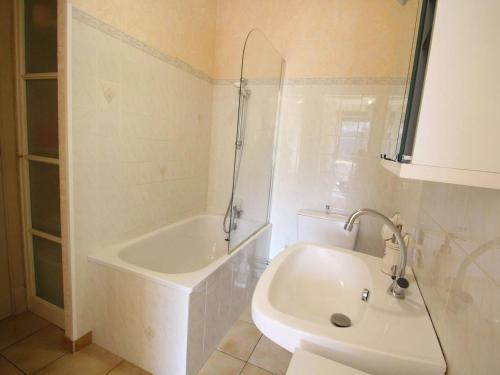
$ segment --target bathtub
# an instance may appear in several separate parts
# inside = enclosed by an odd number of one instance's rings
[[[226,332],[237,319],[250,301],[257,281],[265,266],[268,255],[271,230],[270,224],[262,225],[228,256],[221,216],[205,214],[196,216],[162,228],[126,242],[97,252],[88,257],[88,299],[94,303],[86,309],[87,318],[91,321],[94,342],[153,373],[170,375],[197,374]],[[240,222],[239,231],[257,229],[256,223]]]

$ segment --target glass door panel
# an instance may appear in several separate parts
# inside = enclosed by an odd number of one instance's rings
[[[24,29],[25,41],[25,69],[26,73],[34,73],[57,72],[57,0],[24,0],[25,14],[25,25]]]
[[[34,266],[34,271],[36,290],[36,295],[40,298],[62,308],[63,308],[62,269],[61,244],[33,235],[32,239]]]
[[[269,222],[269,209],[272,180],[276,126],[281,86],[283,59],[260,30],[253,30],[248,35],[244,46],[240,81],[239,104],[234,165],[231,217],[229,241],[229,253],[233,250],[242,242]]]
[[[58,165],[29,161],[29,167],[30,189],[31,213],[31,223],[32,229],[40,231],[59,237],[61,233],[60,230],[60,211],[59,188],[59,169]]]
[[[30,80],[26,81],[26,113],[28,150],[29,154],[57,158],[58,156],[58,132],[57,83],[57,79],[38,79],[36,80]]]

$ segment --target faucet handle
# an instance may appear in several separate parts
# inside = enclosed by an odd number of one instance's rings
[[[239,204],[235,204],[234,206],[233,204],[233,209],[234,217],[237,218],[241,218],[242,215],[244,211],[243,210]]]

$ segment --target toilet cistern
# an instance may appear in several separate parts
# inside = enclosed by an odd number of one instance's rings
[[[348,231],[352,231],[354,223],[359,216],[367,215],[376,217],[384,221],[384,222],[393,232],[399,245],[401,254],[399,265],[392,282],[387,291],[394,297],[400,299],[404,299],[405,295],[405,290],[408,288],[409,284],[408,280],[404,277],[406,268],[407,258],[407,249],[405,241],[403,239],[399,230],[389,218],[377,211],[366,208],[362,208],[352,213],[344,225],[344,229]]]

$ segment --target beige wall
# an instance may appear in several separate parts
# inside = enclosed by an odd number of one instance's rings
[[[88,13],[134,37],[146,44],[166,54],[177,58],[210,75],[213,70],[215,30],[216,0],[105,0],[70,0],[71,3]]]
[[[245,37],[252,28],[260,28],[287,60],[287,77],[368,77],[405,76],[408,66],[408,59],[412,38],[418,0],[410,0],[404,8],[396,0],[254,0],[218,0],[214,72],[214,78],[234,78],[239,76],[240,56]]]
[[[251,0],[140,0],[69,0],[72,4],[166,54],[176,57],[215,78],[236,78],[239,74],[241,53],[246,35],[253,28],[260,28],[286,59],[288,77],[372,77],[405,76],[408,65],[407,57],[412,38],[418,0],[410,0],[404,8],[396,0]]]

